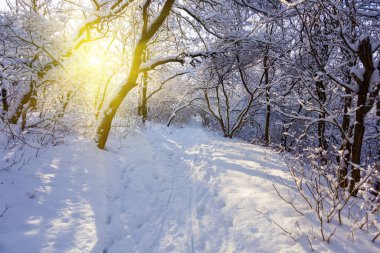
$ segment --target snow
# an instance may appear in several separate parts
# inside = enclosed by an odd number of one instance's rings
[[[0,214],[6,204],[9,208],[0,219],[0,253],[33,252],[228,252],[309,252],[310,247],[306,237],[297,224],[304,230],[314,230],[318,236],[318,222],[310,211],[301,216],[279,198],[273,188],[273,182],[282,193],[290,190],[279,183],[278,178],[290,184],[288,172],[280,155],[268,149],[243,142],[220,137],[202,129],[199,122],[194,120],[185,128],[169,128],[158,125],[148,125],[144,131],[136,130],[124,139],[113,137],[107,151],[98,150],[92,142],[72,136],[63,144],[49,149],[19,170],[4,171],[0,173]],[[314,250],[333,252],[377,252],[379,243],[373,244],[360,233],[355,235],[355,243],[347,239],[349,227],[339,227],[330,244],[311,238]],[[297,241],[292,240],[275,223],[291,233]]]

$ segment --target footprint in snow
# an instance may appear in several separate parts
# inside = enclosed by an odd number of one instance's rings
[[[70,216],[75,219],[80,218],[80,214],[78,213],[74,213]]]
[[[62,223],[69,223],[70,221],[70,219],[66,217],[61,219]]]
[[[124,189],[128,189],[130,184],[131,180],[132,179],[128,178],[124,181],[123,185]]]
[[[200,207],[199,205],[196,211],[197,219],[199,219],[204,216],[204,211],[205,207],[204,205],[200,205]]]
[[[121,178],[122,179],[124,179],[127,173],[127,169],[125,167],[124,169],[123,167],[121,175],[122,173]]]
[[[219,199],[221,200],[217,201],[217,207],[220,208],[220,209],[225,207],[226,205],[225,201],[223,199]]]
[[[252,233],[256,233],[259,231],[257,230],[259,229],[253,227],[249,228],[249,231]]]
[[[109,225],[111,224],[112,218],[109,214],[107,218],[106,224]]]

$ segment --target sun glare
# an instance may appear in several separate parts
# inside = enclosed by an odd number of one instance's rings
[[[102,59],[100,57],[96,56],[90,56],[88,60],[88,64],[91,66],[96,67],[100,66],[102,62]]]

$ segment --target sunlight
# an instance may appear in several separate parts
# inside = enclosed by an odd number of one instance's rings
[[[111,79],[114,72],[118,72],[117,69],[121,67],[117,58],[116,58],[112,48],[109,48],[110,42],[106,40],[104,41],[97,41],[90,44],[87,44],[75,51],[75,54],[65,62],[65,67],[69,75],[66,75],[67,81],[70,85],[70,89],[76,91],[76,94],[74,98],[80,100],[83,105],[82,109],[89,113],[90,116],[98,113],[99,107],[104,101],[113,89]]]
[[[97,67],[101,66],[102,63],[104,59],[103,59],[100,57],[96,55],[93,55],[89,56],[88,60],[88,64],[92,67]]]
[[[104,84],[110,73],[114,68],[115,64],[112,64],[113,61],[110,56],[106,54],[104,47],[101,43],[94,43],[76,51],[75,57],[72,57],[71,60],[66,63],[67,65],[66,67],[72,75],[72,79],[74,84],[78,85],[86,90],[86,92],[92,93],[96,93],[98,88]]]

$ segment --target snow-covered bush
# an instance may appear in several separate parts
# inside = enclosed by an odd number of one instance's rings
[[[296,160],[289,155],[286,159],[293,185],[286,184],[295,191],[295,195],[289,193],[287,194],[279,191],[274,184],[274,187],[281,199],[292,206],[294,210],[303,216],[311,214],[316,223],[320,238],[324,241],[330,242],[339,226],[346,226],[350,227],[351,232],[347,237],[355,238],[355,233],[358,229],[367,233],[370,241],[374,242],[378,238],[380,231],[379,227],[380,217],[380,194],[374,183],[380,179],[378,169],[370,166],[361,169],[363,174],[361,181],[357,185],[358,195],[354,198],[349,190],[341,187],[337,176],[334,172],[338,171],[334,164],[329,164],[321,166],[318,161],[310,158],[305,162],[299,162],[303,160]],[[316,236],[311,231],[301,227],[299,232],[307,236]],[[281,182],[285,184],[285,181]]]

